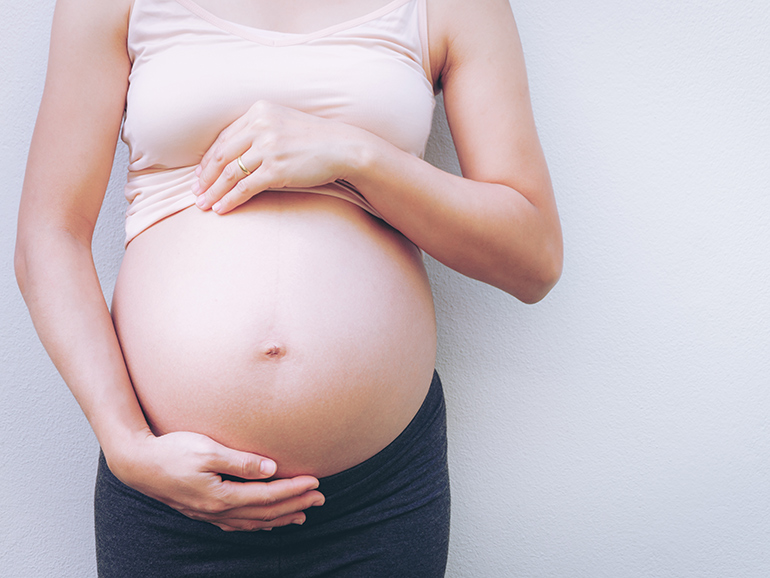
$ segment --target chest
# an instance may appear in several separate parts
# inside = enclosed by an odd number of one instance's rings
[[[205,12],[197,14],[176,0],[137,0],[135,9],[129,29],[129,50],[133,64],[130,76],[124,136],[131,150],[131,163],[142,160],[146,166],[174,167],[195,164],[220,132],[258,100],[267,100],[311,114],[359,126],[414,154],[421,154],[428,136],[434,103],[433,92],[423,67],[419,18],[409,13],[414,2],[407,1],[381,17],[307,34],[276,33],[222,21]]]
[[[308,34],[340,24],[344,24],[369,15],[392,4],[395,0],[190,0],[199,8],[222,20],[233,22],[256,29],[290,33]]]

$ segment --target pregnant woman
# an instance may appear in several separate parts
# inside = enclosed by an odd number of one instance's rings
[[[521,48],[507,0],[59,0],[55,11],[47,80],[30,152],[20,212],[16,258],[17,277],[41,340],[90,421],[102,448],[96,490],[97,559],[100,576],[444,576],[449,523],[444,406],[440,381],[434,371],[436,336],[432,299],[421,250],[463,274],[489,283],[528,303],[540,300],[558,279],[561,267],[561,232],[549,177],[533,121]],[[104,300],[92,261],[91,242],[119,135],[128,146],[126,248],[110,310]],[[441,90],[464,177],[446,173],[422,161],[437,92]]]

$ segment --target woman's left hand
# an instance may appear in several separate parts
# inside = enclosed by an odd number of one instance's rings
[[[193,192],[197,197],[196,205],[203,210],[211,209],[220,214],[228,212],[264,190],[291,187],[310,187],[322,185],[346,177],[346,171],[360,148],[360,140],[366,133],[361,129],[342,123],[321,118],[265,101],[258,101],[248,111],[220,133],[216,140],[204,155],[196,173],[198,180],[193,186]]]

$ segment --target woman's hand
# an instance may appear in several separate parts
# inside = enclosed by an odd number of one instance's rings
[[[264,190],[291,187],[310,187],[322,185],[346,177],[346,171],[360,149],[360,143],[367,133],[361,129],[346,124],[317,117],[265,101],[258,101],[245,114],[223,130],[204,156],[196,172],[198,179],[192,190],[198,197],[196,205],[203,210],[211,209],[220,214],[228,212]]]
[[[112,472],[126,484],[143,493],[166,504],[192,519],[209,522],[226,531],[244,531],[265,530],[291,524],[302,524],[305,520],[304,509],[324,504],[324,496],[317,491],[318,480],[310,475],[269,481],[238,481],[224,480],[220,474],[248,480],[265,480],[275,473],[276,465],[273,461],[255,454],[230,449],[203,435],[189,432],[175,432],[157,437],[149,434],[130,453],[113,463],[107,455]]]

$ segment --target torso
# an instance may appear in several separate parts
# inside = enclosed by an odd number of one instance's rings
[[[332,197],[305,193],[265,192],[223,217],[191,207],[173,214],[142,231],[128,245],[114,294],[113,316],[135,390],[155,434],[184,430],[201,432],[231,447],[259,453],[277,460],[280,477],[306,473],[322,477],[353,466],[378,452],[397,436],[414,416],[428,390],[435,359],[435,323],[430,289],[419,250],[395,230],[351,203]]]

